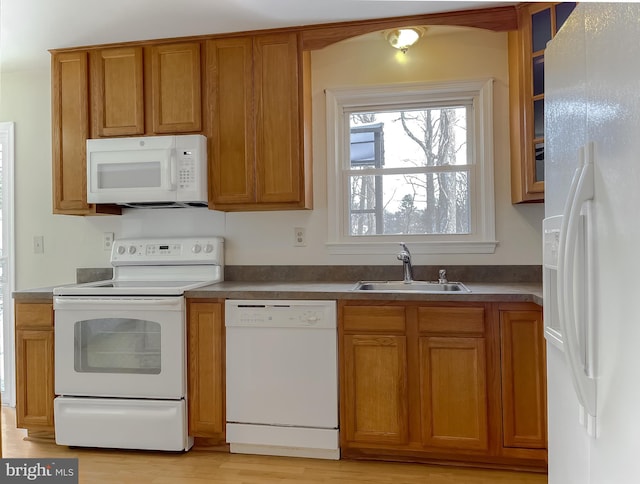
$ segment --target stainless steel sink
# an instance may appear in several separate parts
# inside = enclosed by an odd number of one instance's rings
[[[407,283],[400,281],[359,281],[352,290],[356,291],[367,291],[390,292],[413,292],[436,293],[462,292],[467,293],[471,292],[465,285],[460,282],[451,282],[443,283],[424,281],[414,281]]]

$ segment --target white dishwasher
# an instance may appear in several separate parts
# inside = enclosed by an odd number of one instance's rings
[[[226,350],[226,437],[232,453],[279,455],[333,459],[339,459],[338,416],[337,326],[335,301],[285,300],[227,300],[225,304]]]

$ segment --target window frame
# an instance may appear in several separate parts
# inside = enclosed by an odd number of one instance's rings
[[[495,214],[493,166],[493,78],[480,80],[414,83],[373,86],[332,88],[326,89],[328,229],[327,247],[330,254],[385,254],[389,252],[389,245],[404,241],[411,245],[412,253],[423,254],[463,254],[494,253],[497,242],[495,238]],[[400,109],[425,106],[429,103],[472,103],[473,131],[470,136],[472,157],[471,164],[471,230],[470,234],[389,235],[352,236],[348,234],[348,170],[342,165],[350,156],[349,116],[351,112]]]

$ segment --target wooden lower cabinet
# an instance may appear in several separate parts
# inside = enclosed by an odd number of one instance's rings
[[[193,299],[188,301],[187,328],[187,356],[189,429],[191,435],[204,439],[208,445],[225,442],[224,342],[223,302],[219,300]],[[53,437],[54,429],[54,315],[52,303],[37,303],[15,302],[16,344],[16,413],[17,427],[27,429],[30,435]]]
[[[486,360],[484,338],[435,337],[420,337],[419,345],[420,353],[420,374],[422,442],[426,446],[450,449],[465,449],[488,450],[488,420]]]
[[[540,308],[532,304],[527,311],[512,313],[494,303],[480,303],[361,301],[341,301],[339,305],[340,397],[341,453],[346,458],[381,459],[457,463],[471,465],[545,470],[546,466],[546,439],[534,439],[546,426],[544,405],[532,404],[534,412],[525,407],[524,400],[538,395],[546,382],[539,368],[541,341],[528,339],[541,330]],[[505,365],[503,339],[511,328],[512,338],[511,365]],[[510,387],[514,398],[505,398],[504,394]],[[526,362],[532,356],[536,357],[534,365],[527,366]],[[527,383],[533,376],[536,388]]]
[[[517,304],[500,306],[501,377],[502,381],[503,445],[503,454],[513,456],[546,459],[547,439],[546,400],[546,356],[541,309],[535,305]]]
[[[408,442],[408,407],[406,351],[406,337],[386,334],[344,335],[344,356],[345,378],[348,384],[345,388],[344,397],[347,403],[344,410],[348,413],[345,419],[343,429],[348,440],[359,442],[381,442],[393,444],[403,444]]]
[[[206,440],[207,445],[224,443],[226,418],[225,409],[225,374],[223,300],[189,299],[187,305],[187,354],[189,435]]]
[[[54,414],[53,410],[54,388],[54,328],[53,307],[52,303],[15,303],[16,352],[16,415],[17,427],[26,429],[31,433],[54,435]]]

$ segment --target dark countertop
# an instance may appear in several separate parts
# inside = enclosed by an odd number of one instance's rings
[[[293,282],[285,283],[253,282],[232,282],[226,281],[187,292],[185,296],[193,298],[250,299],[356,299],[365,300],[369,299],[441,301],[502,302],[533,302],[542,306],[542,285],[533,283],[465,283],[472,293],[432,293],[398,292],[354,291],[355,282],[342,283],[332,282],[323,283]]]
[[[55,286],[20,290],[12,292],[12,298],[17,302],[42,303],[48,303],[52,302],[53,296],[53,291],[54,287],[59,287],[62,285],[57,285]]]
[[[354,291],[355,282],[319,282],[315,283],[305,282],[236,282],[226,281],[185,292],[188,298],[247,299],[330,299],[393,300],[450,301],[485,302],[533,302],[541,306],[543,301],[541,284],[531,283],[465,283],[472,293],[430,293],[400,292]],[[12,292],[12,297],[19,302],[51,302],[53,297],[53,286]]]

